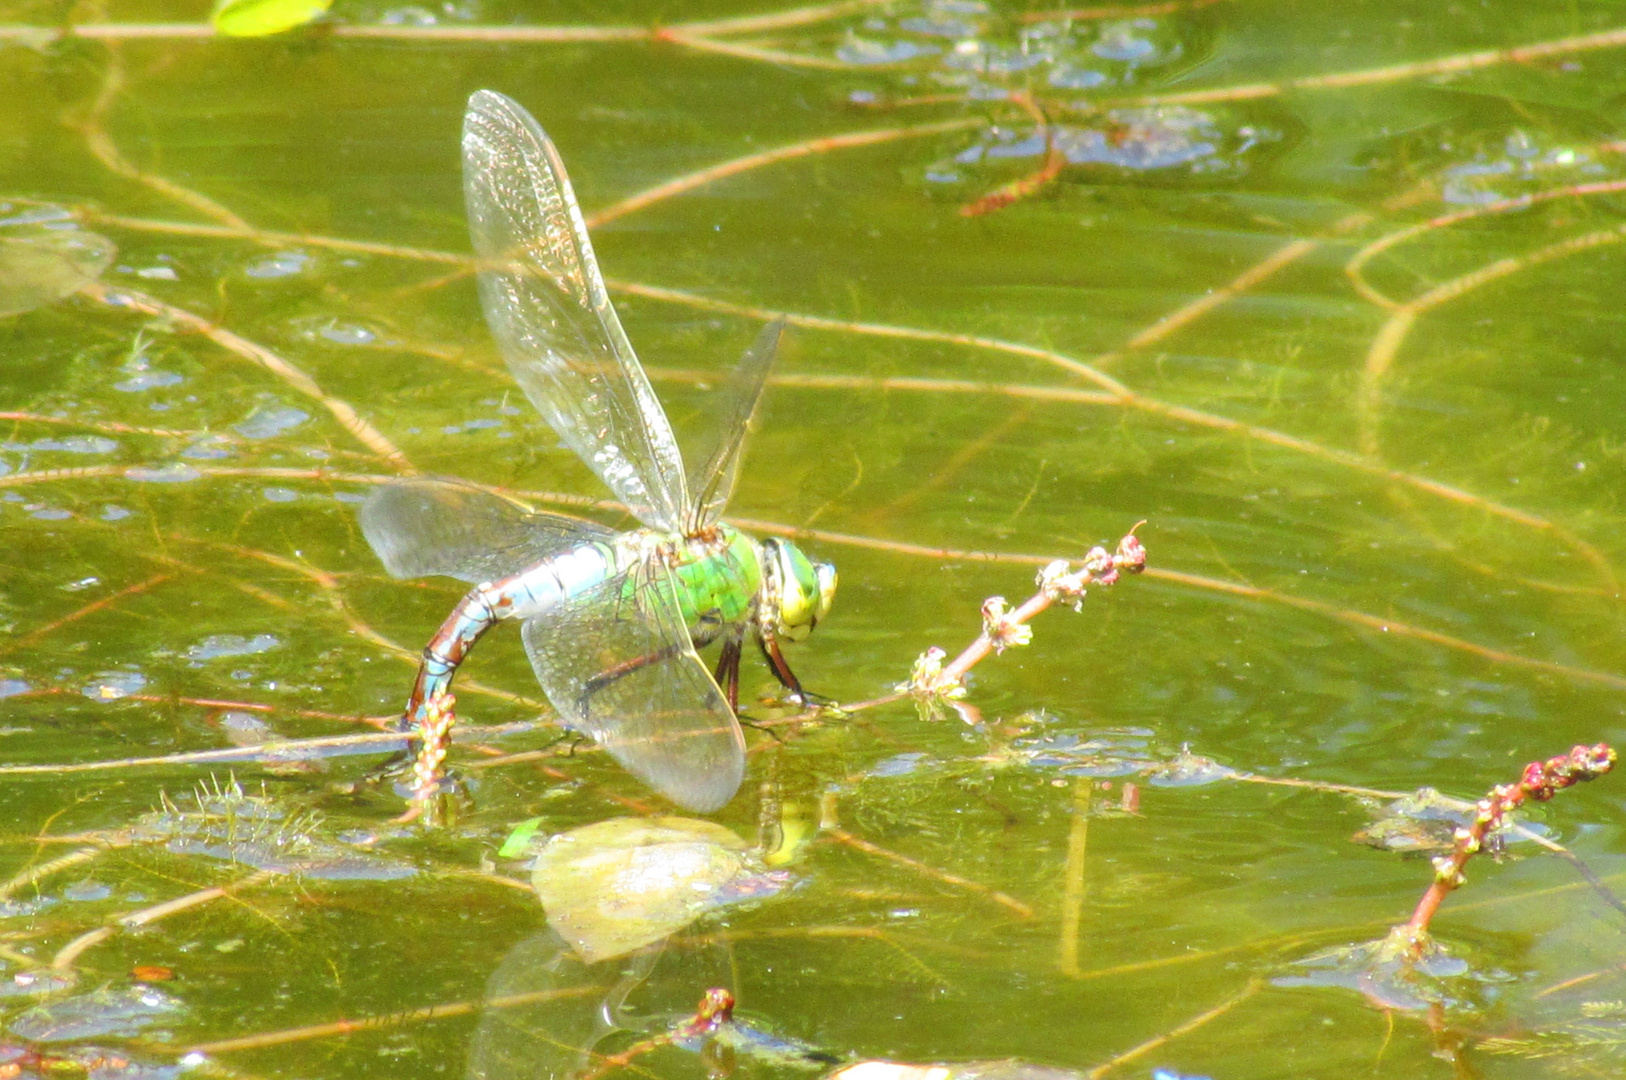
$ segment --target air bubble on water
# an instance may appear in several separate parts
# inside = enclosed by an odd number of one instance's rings
[[[142,673],[134,671],[110,671],[97,674],[81,691],[84,696],[96,701],[113,701],[121,699],[139,691],[146,685],[147,679]]]
[[[189,482],[200,478],[202,474],[198,470],[179,463],[172,463],[156,468],[137,466],[126,469],[123,475],[128,479],[142,482],[167,483]]]
[[[305,423],[310,415],[299,409],[285,406],[275,406],[258,409],[246,419],[235,426],[234,430],[246,438],[258,440],[274,437]]]
[[[184,377],[176,373],[159,370],[143,370],[135,373],[128,378],[113,384],[113,389],[128,393],[136,393],[180,383],[184,381]]]
[[[116,451],[120,445],[116,440],[99,436],[71,436],[63,439],[39,438],[28,444],[16,443],[0,444],[7,450],[30,450],[42,452],[60,452],[92,455],[107,454]]]
[[[1079,90],[1093,89],[1111,83],[1110,77],[1099,71],[1070,64],[1060,64],[1053,67],[1047,76],[1049,85],[1058,89]]]
[[[79,902],[91,902],[106,899],[112,895],[112,889],[108,886],[90,879],[85,879],[68,885],[63,891],[61,896],[65,900]]]
[[[195,460],[218,460],[232,456],[231,438],[218,433],[203,436],[180,453],[182,457]]]
[[[286,278],[300,274],[309,266],[312,260],[307,253],[296,251],[288,251],[274,254],[256,261],[245,267],[244,273],[251,278],[266,280]]]
[[[846,63],[858,65],[882,65],[899,63],[916,58],[941,53],[940,47],[901,40],[889,44],[855,37],[851,37],[836,50],[837,58]]]
[[[259,654],[277,649],[283,642],[272,634],[261,634],[250,637],[232,634],[211,635],[189,648],[184,655],[191,660],[211,660],[220,658]]]
[[[240,634],[212,634],[185,651],[189,660],[216,660],[229,655],[253,655],[271,651],[284,643],[272,634],[255,634],[254,638],[245,638]]]
[[[319,331],[321,337],[336,344],[347,345],[365,345],[374,343],[378,336],[371,330],[361,325],[332,323]]]

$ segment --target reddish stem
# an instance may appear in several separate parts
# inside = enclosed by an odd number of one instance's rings
[[[1003,617],[999,624],[1006,628],[1023,625],[1059,600],[1077,604],[1082,598],[1086,586],[1109,586],[1115,583],[1121,572],[1140,573],[1145,567],[1147,553],[1132,529],[1120,542],[1115,554],[1098,547],[1088,554],[1080,570],[1056,579],[1052,585],[1041,584],[1040,591]],[[986,625],[984,632],[940,672],[934,681],[938,687],[954,687],[970,669],[989,655],[1011,643]],[[985,624],[989,622],[989,608],[985,605]]]
[[[1528,764],[1516,784],[1496,786],[1476,804],[1474,819],[1469,826],[1457,830],[1455,846],[1451,854],[1437,859],[1435,881],[1421,899],[1409,921],[1401,928],[1418,950],[1426,937],[1429,924],[1446,896],[1464,883],[1463,869],[1468,860],[1481,850],[1487,835],[1504,825],[1509,814],[1526,800],[1547,801],[1558,791],[1583,781],[1594,779],[1610,771],[1616,760],[1616,751],[1605,743],[1589,746],[1577,745],[1566,755]]]

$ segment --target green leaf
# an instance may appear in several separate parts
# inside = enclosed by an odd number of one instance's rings
[[[499,858],[510,859],[519,858],[525,855],[533,838],[541,826],[543,818],[535,817],[517,824],[496,853]]]
[[[326,12],[333,0],[217,0],[210,21],[218,33],[229,36],[248,37],[273,35],[311,22]]]
[[[533,869],[532,882],[552,928],[589,964],[624,955],[669,935],[710,912],[732,904],[770,896],[789,885],[789,874],[764,870],[744,840],[721,825],[703,820],[663,816],[647,818],[615,818],[553,835],[541,849]]]

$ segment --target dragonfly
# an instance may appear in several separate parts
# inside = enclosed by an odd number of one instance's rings
[[[782,334],[782,320],[768,325],[747,349],[721,389],[710,436],[687,462],[610,300],[559,152],[538,123],[515,100],[483,90],[469,98],[462,134],[464,189],[484,313],[513,379],[562,440],[608,487],[642,527],[619,532],[597,522],[538,510],[462,480],[412,478],[376,489],[359,510],[363,534],[392,577],[449,576],[473,585],[429,641],[402,718],[403,731],[440,717],[455,672],[477,640],[499,621],[516,619],[536,678],[564,726],[592,738],[630,772],[675,803],[698,812],[714,811],[730,801],[744,777],[745,745],[737,715],[741,656],[748,639],[755,641],[775,677],[795,699],[808,700],[779,643],[804,639],[830,610],[838,578],[834,566],[813,561],[788,539],[753,539],[720,519],[739,474],[742,451]],[[716,667],[709,669],[696,650],[718,644]]]

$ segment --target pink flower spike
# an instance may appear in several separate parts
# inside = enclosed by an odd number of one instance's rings
[[[1012,617],[1005,599],[999,595],[986,600],[981,609],[984,625],[984,632],[996,653],[1002,653],[1006,647],[1026,645],[1032,640],[1032,629],[1018,622]]]

